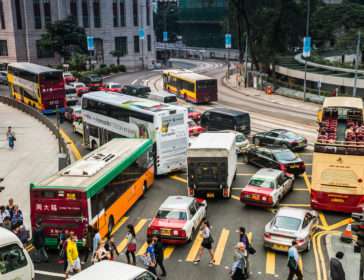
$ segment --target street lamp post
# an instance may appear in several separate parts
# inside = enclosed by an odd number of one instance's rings
[[[354,84],[353,91],[353,97],[356,97],[357,85],[357,76],[359,61],[360,44],[360,39],[361,33],[362,32],[358,31],[358,36],[357,49],[356,53],[355,68]]]
[[[246,89],[247,85],[247,75],[248,59],[248,33],[246,33],[245,52],[246,52],[245,55],[245,69],[244,86]]]
[[[307,66],[307,56],[305,56],[305,62],[304,79],[304,93],[303,100],[305,103],[306,99],[306,82]],[[308,0],[307,16],[306,27],[306,37],[310,36],[309,35],[309,22],[310,6],[310,0]]]
[[[141,41],[142,57],[142,68],[144,71],[144,38],[140,38],[140,39],[142,42]],[[143,9],[144,5],[141,5],[141,29],[143,29]]]
[[[167,42],[167,38],[164,43],[165,44],[164,53],[164,61],[165,65],[167,65],[166,50]],[[167,32],[166,25],[166,18],[167,10],[165,10],[164,15],[164,32]],[[163,36],[164,37],[164,33]],[[164,42],[164,38],[163,39]]]

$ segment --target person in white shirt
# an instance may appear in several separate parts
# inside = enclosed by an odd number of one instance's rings
[[[10,214],[8,210],[7,211],[4,205],[1,205],[0,208],[0,224],[2,225],[5,218],[6,217],[10,217]]]

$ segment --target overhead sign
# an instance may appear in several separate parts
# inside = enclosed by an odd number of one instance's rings
[[[93,36],[88,36],[87,39],[88,49],[89,51],[93,51],[94,49],[94,43]]]
[[[231,34],[225,34],[225,48],[231,48]]]
[[[166,32],[163,32],[163,41],[167,41],[168,39],[168,32],[164,31]]]
[[[142,28],[139,30],[139,34],[140,40],[144,40],[145,39],[144,36],[144,29]]]
[[[308,57],[310,56],[311,42],[311,38],[309,37],[305,37],[304,40],[303,55],[303,57]]]

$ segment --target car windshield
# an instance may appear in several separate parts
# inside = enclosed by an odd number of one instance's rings
[[[192,120],[190,120],[189,123],[189,127],[196,126],[198,125]]]
[[[74,113],[75,114],[81,114],[81,109],[77,109],[79,110],[75,110]]]
[[[79,84],[75,86],[77,87],[76,88],[86,87],[85,86],[84,84]]]
[[[159,210],[156,216],[156,218],[161,219],[181,220],[187,220],[187,215],[185,211],[181,211],[165,210]]]
[[[236,138],[236,142],[244,142],[246,139],[244,135],[237,135]]]
[[[192,107],[187,107],[188,113],[196,112],[194,111],[196,110]]]
[[[64,77],[72,77],[72,75],[70,74],[64,74]]]
[[[295,134],[289,131],[285,131],[281,133],[283,134],[282,135],[287,138],[290,139],[295,139],[299,137]]]
[[[101,82],[102,81],[101,77],[91,77],[91,82]]]
[[[253,186],[259,187],[263,188],[274,189],[274,181],[266,179],[256,178],[252,178],[248,185]]]
[[[284,216],[277,216],[275,220],[274,225],[275,227],[280,228],[291,230],[298,230],[301,223],[301,220],[297,218],[290,217]]]
[[[111,88],[120,88],[122,87],[118,84],[114,85],[112,85]]]
[[[277,152],[273,154],[276,156],[276,157],[278,161],[284,160],[282,161],[289,160],[295,160],[297,158],[295,154],[293,152],[289,151],[283,151],[281,152]]]

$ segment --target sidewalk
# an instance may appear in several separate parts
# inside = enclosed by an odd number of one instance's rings
[[[24,223],[27,229],[30,229],[30,194],[29,189],[32,182],[37,183],[59,170],[58,169],[58,142],[55,136],[42,123],[25,113],[7,105],[0,103],[0,177],[5,179],[0,185],[5,187],[4,191],[0,192],[0,204],[6,205],[10,197],[14,198],[14,203],[19,205],[19,209],[23,212],[24,219]],[[11,126],[16,135],[16,140],[14,149],[10,151],[6,137],[7,126]]]
[[[342,261],[342,265],[345,272],[346,280],[356,280],[359,278],[360,258],[360,253],[354,253],[354,247],[355,241],[352,243],[345,243],[340,240],[340,236],[331,234],[326,236],[326,242],[328,257],[329,258],[328,263],[331,258],[335,256],[338,251],[342,251],[344,253],[344,257]],[[328,274],[330,273],[328,270]]]

